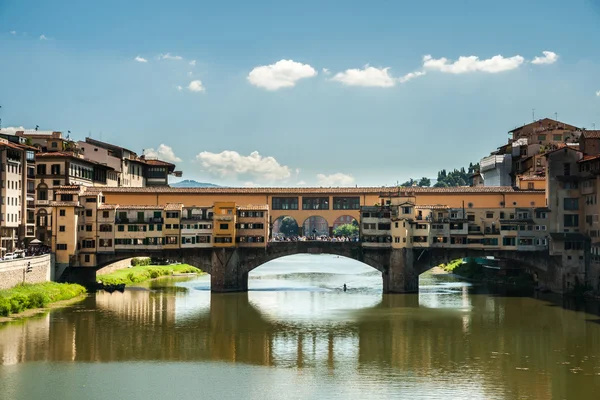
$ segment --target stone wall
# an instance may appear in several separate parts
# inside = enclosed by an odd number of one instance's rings
[[[40,256],[16,259],[17,260],[4,261],[0,262],[0,289],[9,289],[21,283],[38,283],[50,281],[51,275],[51,255],[49,254]],[[28,273],[25,271],[29,262],[32,271]]]

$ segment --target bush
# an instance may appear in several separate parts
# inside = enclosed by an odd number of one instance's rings
[[[146,257],[142,258],[133,258],[131,261],[131,265],[134,266],[146,266],[151,265],[151,261],[150,258]]]
[[[49,303],[64,300],[68,300],[86,293],[86,289],[82,286],[75,284],[64,284],[53,282],[48,282],[37,284],[22,284],[7,290],[0,290],[0,316],[7,316],[11,314],[18,313],[31,308],[41,308],[47,306]]]

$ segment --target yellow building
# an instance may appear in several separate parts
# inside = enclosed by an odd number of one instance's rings
[[[236,227],[236,206],[235,202],[215,202],[213,208],[214,209],[213,236],[214,240],[213,247],[235,247]]]
[[[237,206],[237,212],[236,235],[236,244],[240,247],[264,247],[269,238],[269,232],[268,215],[269,207],[266,205],[249,205],[245,206]]]

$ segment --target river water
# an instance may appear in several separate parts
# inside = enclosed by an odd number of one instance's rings
[[[124,294],[99,292],[74,305],[29,319],[0,325],[0,400],[23,399],[164,399],[545,399],[600,399],[600,319],[597,305],[587,305],[587,310],[574,310],[547,297],[543,299],[471,285],[449,275],[422,274],[419,295],[382,295],[380,273],[353,260],[327,255],[299,255],[270,262],[252,272],[247,294],[210,294],[210,277],[156,280],[145,287],[127,289]]]

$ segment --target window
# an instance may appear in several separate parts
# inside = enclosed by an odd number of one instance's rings
[[[553,141],[562,141],[562,135],[560,134],[554,134],[553,137]]]
[[[333,197],[333,210],[356,210],[360,209],[360,197]]]
[[[90,256],[89,254],[85,254],[84,257],[84,262],[90,262]]]
[[[541,219],[546,219],[547,217],[547,216],[546,212],[538,211],[536,211],[536,218]]]
[[[546,136],[545,134],[541,134],[539,135],[538,136],[538,141],[544,141],[546,140]]]
[[[578,204],[578,198],[564,198],[564,210],[567,210],[574,211],[579,209]]]
[[[95,197],[90,197],[86,198],[86,203],[97,203],[97,198]]]
[[[584,246],[583,247],[583,242],[579,241],[565,241],[564,244],[564,249],[567,250],[583,250]]]
[[[117,226],[118,228],[117,230],[120,232],[124,232],[125,230],[125,226],[123,225],[119,225]]]
[[[112,247],[112,239],[100,239],[99,242],[99,247]]]
[[[61,185],[61,181],[59,180],[53,180],[53,186],[59,186]]]
[[[67,244],[57,244],[56,246],[56,250],[62,250],[66,251],[67,249]]]
[[[536,231],[546,231],[546,225],[536,225],[535,228]]]
[[[83,240],[82,243],[82,248],[87,249],[91,249],[95,248],[95,240]]]
[[[179,218],[179,212],[167,212],[166,214],[166,218],[172,218],[176,219]]]
[[[62,217],[66,216],[66,210],[62,209],[60,209],[59,212],[59,216],[64,216]]]
[[[530,182],[526,185],[528,185],[527,188],[528,186],[528,190],[533,190],[534,188],[534,183],[532,182]]]
[[[377,227],[378,230],[390,230],[391,228],[391,224],[389,223],[379,223]]]
[[[475,216],[474,214],[471,214],[467,215],[467,220],[470,222],[474,222],[475,220]]]
[[[563,166],[563,175],[566,176],[570,176],[571,174],[571,164],[569,163],[564,163]]]
[[[37,165],[37,174],[40,175],[46,175],[46,165],[44,164],[39,164],[41,165]]]
[[[112,225],[108,224],[101,224],[99,227],[100,232],[112,232]],[[90,226],[90,232],[91,230],[91,225],[87,225]]]
[[[230,237],[218,237],[214,239],[215,244],[216,243],[232,243],[232,238]]]
[[[563,184],[563,188],[566,190],[578,189],[578,182],[564,182]]]
[[[66,227],[64,226],[59,226],[59,230],[60,232],[64,232],[66,231]]]
[[[61,197],[61,201],[73,201],[73,195],[71,194],[62,194]]]
[[[166,239],[166,243],[169,244],[178,244],[178,237],[176,236],[167,236]]]
[[[412,207],[408,206],[403,206],[402,209],[402,213],[405,214],[412,214]]]
[[[570,215],[566,214],[568,215],[564,215],[564,227],[578,227],[579,225],[579,215]]]
[[[298,210],[298,197],[272,197],[272,210]]]
[[[107,211],[103,211],[102,215],[104,219],[105,218],[109,218],[109,212]]]
[[[54,175],[59,175],[60,173],[60,164],[52,164],[51,167],[51,174]]]
[[[37,198],[38,200],[42,200],[43,201],[48,200],[48,193],[46,187],[41,185],[39,187],[38,185]]]
[[[85,230],[88,232],[92,232],[92,225],[89,224],[85,226]]]
[[[492,212],[486,212],[486,218],[490,219],[494,218],[494,213]]]
[[[220,229],[223,230],[228,230],[229,228],[229,224],[227,223],[221,223],[220,225]]]
[[[302,202],[302,210],[329,210],[329,197],[303,197]]]

